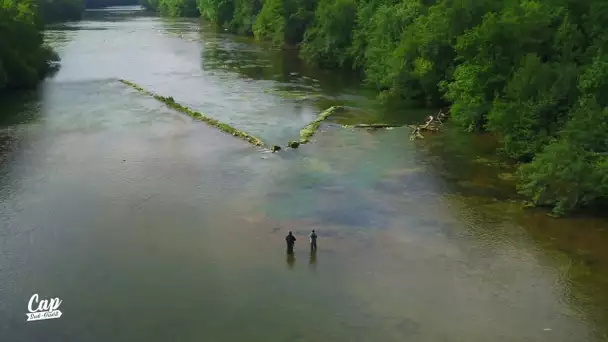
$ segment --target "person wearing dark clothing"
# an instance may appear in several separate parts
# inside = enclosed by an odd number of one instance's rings
[[[315,250],[316,252],[317,246],[317,235],[315,232],[315,230],[312,230],[312,231],[309,235],[311,250]]]
[[[296,239],[293,235],[291,231],[289,231],[289,232],[285,239],[287,244],[287,253],[292,254],[293,252],[293,250]]]

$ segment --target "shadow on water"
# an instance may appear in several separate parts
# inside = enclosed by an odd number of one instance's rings
[[[361,78],[352,72],[342,71],[330,71],[321,69],[308,65],[301,60],[296,50],[281,50],[273,49],[266,44],[255,42],[252,37],[243,37],[225,33],[219,33],[207,26],[202,26],[199,38],[205,43],[202,53],[202,65],[204,69],[223,69],[232,71],[252,80],[273,80],[285,87],[289,86],[299,89],[319,90],[328,95],[338,96],[349,90],[360,92]]]
[[[444,190],[456,194],[467,196],[484,196],[498,200],[506,200],[519,198],[515,192],[515,166],[511,162],[497,154],[499,143],[496,138],[488,134],[470,135],[446,124],[446,129],[440,134],[429,133],[424,140],[416,140],[416,145],[423,156],[421,160],[439,179],[443,180]]]
[[[0,116],[0,127],[23,124],[35,121],[39,118],[41,113],[40,108],[42,104],[42,88],[26,91],[16,91],[0,95],[0,103],[2,107],[2,112]]]
[[[64,49],[74,38],[82,28],[78,27],[70,26],[70,24],[56,24],[54,25],[50,25],[46,27],[44,33],[44,37],[45,43],[49,44],[55,51],[61,54]],[[57,67],[53,70],[47,76],[47,78],[51,78],[60,70],[61,66],[61,60]]]
[[[293,269],[295,264],[296,259],[294,253],[286,253],[286,260],[288,269]]]
[[[313,269],[316,268],[317,262],[317,250],[315,249],[311,249],[310,254],[309,260],[309,264]]]
[[[6,184],[10,182],[10,175],[12,171],[16,166],[16,161],[23,152],[23,146],[27,144],[29,127],[34,125],[42,118],[42,98],[43,90],[42,87],[29,91],[18,91],[0,96],[0,106],[2,109],[0,117],[0,203],[4,195],[3,190],[7,189]]]
[[[98,9],[89,9],[84,12],[83,19],[85,21],[94,21],[117,22],[130,21],[137,18],[143,18],[150,17],[151,13],[143,10],[141,6],[121,6],[117,7],[110,7]]]

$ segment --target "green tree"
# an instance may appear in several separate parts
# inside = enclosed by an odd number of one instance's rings
[[[315,12],[315,16],[312,24],[306,32],[304,38],[301,54],[305,60],[327,67],[348,67],[352,64],[349,52],[352,42],[352,35],[355,28],[357,16],[357,5],[355,0],[320,0]]]
[[[233,15],[227,28],[231,31],[241,34],[253,35],[253,27],[262,8],[262,0],[235,0]]]
[[[42,22],[36,2],[32,0],[1,0],[0,5],[0,51],[0,92],[12,89],[33,87],[43,78],[53,62],[58,60],[58,56],[49,48],[44,46],[41,32]]]
[[[198,6],[202,17],[221,26],[229,24],[233,18],[235,10],[235,0],[198,0]]]
[[[526,54],[535,52],[542,61],[551,60],[558,52],[552,46],[559,27],[567,19],[565,9],[536,1],[521,1],[515,5],[506,7],[499,13],[490,12],[485,15],[482,23],[458,38],[456,46],[459,61],[463,61],[456,68],[452,82],[448,84],[446,97],[452,102],[452,113],[456,121],[471,130],[482,129],[487,121],[487,115],[491,110],[495,98],[500,97],[513,73]]]
[[[149,10],[157,11],[164,15],[174,17],[198,17],[200,14],[198,7],[197,0],[139,0],[141,5],[145,8]]]
[[[270,40],[276,45],[296,45],[302,42],[306,30],[314,16],[314,12],[317,2],[314,0],[264,0],[262,8],[253,27],[253,32],[256,39],[263,40]]]
[[[200,15],[196,1],[197,0],[159,0],[158,7],[159,10],[162,14],[173,17],[196,17]]]

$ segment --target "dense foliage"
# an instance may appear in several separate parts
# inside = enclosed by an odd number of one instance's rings
[[[608,21],[608,2],[604,0],[257,0],[198,0],[197,5],[203,17],[235,32],[244,33],[285,46],[300,46],[301,55],[306,61],[328,67],[345,67],[363,71],[369,84],[377,89],[382,100],[429,106],[451,105],[453,121],[465,129],[472,131],[486,130],[496,134],[503,142],[503,153],[521,163],[519,190],[535,204],[550,206],[557,215],[579,207],[608,202],[608,32],[603,28]],[[148,2],[188,3],[193,0],[144,0]]]
[[[200,15],[197,4],[197,0],[140,0],[141,5],[148,9],[157,11],[165,15],[176,17],[192,17]]]
[[[12,89],[33,87],[41,80],[53,62],[58,60],[58,56],[49,48],[43,45],[43,37],[41,33],[42,23],[36,0],[0,0],[0,92]]]
[[[0,92],[13,89],[28,88],[37,85],[59,58],[50,48],[44,45],[42,31],[44,24],[60,21],[80,19],[85,7],[100,7],[120,5],[131,5],[138,4],[137,0],[0,0]]]

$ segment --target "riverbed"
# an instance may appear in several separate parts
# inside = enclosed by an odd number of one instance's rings
[[[491,137],[468,135],[452,129],[411,142],[408,128],[368,130],[341,127],[356,122],[419,122],[429,111],[399,111],[382,109],[353,73],[319,70],[301,63],[294,52],[275,51],[269,46],[223,32],[197,20],[160,18],[132,7],[88,11],[82,21],[50,27],[45,36],[61,55],[63,67],[36,90],[2,99],[0,125],[0,337],[7,342],[56,341],[430,341],[455,342],[608,341],[608,219],[586,217],[555,219],[538,210],[523,210],[514,189],[512,166],[495,155],[496,142]],[[300,149],[270,153],[201,123],[119,83],[123,78],[282,147],[319,113],[333,104],[361,108],[356,114],[333,117]],[[30,297],[36,293],[42,298],[61,298],[61,318],[26,323]],[[284,237],[291,229],[297,238],[294,256],[286,256]],[[307,236],[313,228],[319,236],[317,253],[309,252]]]

